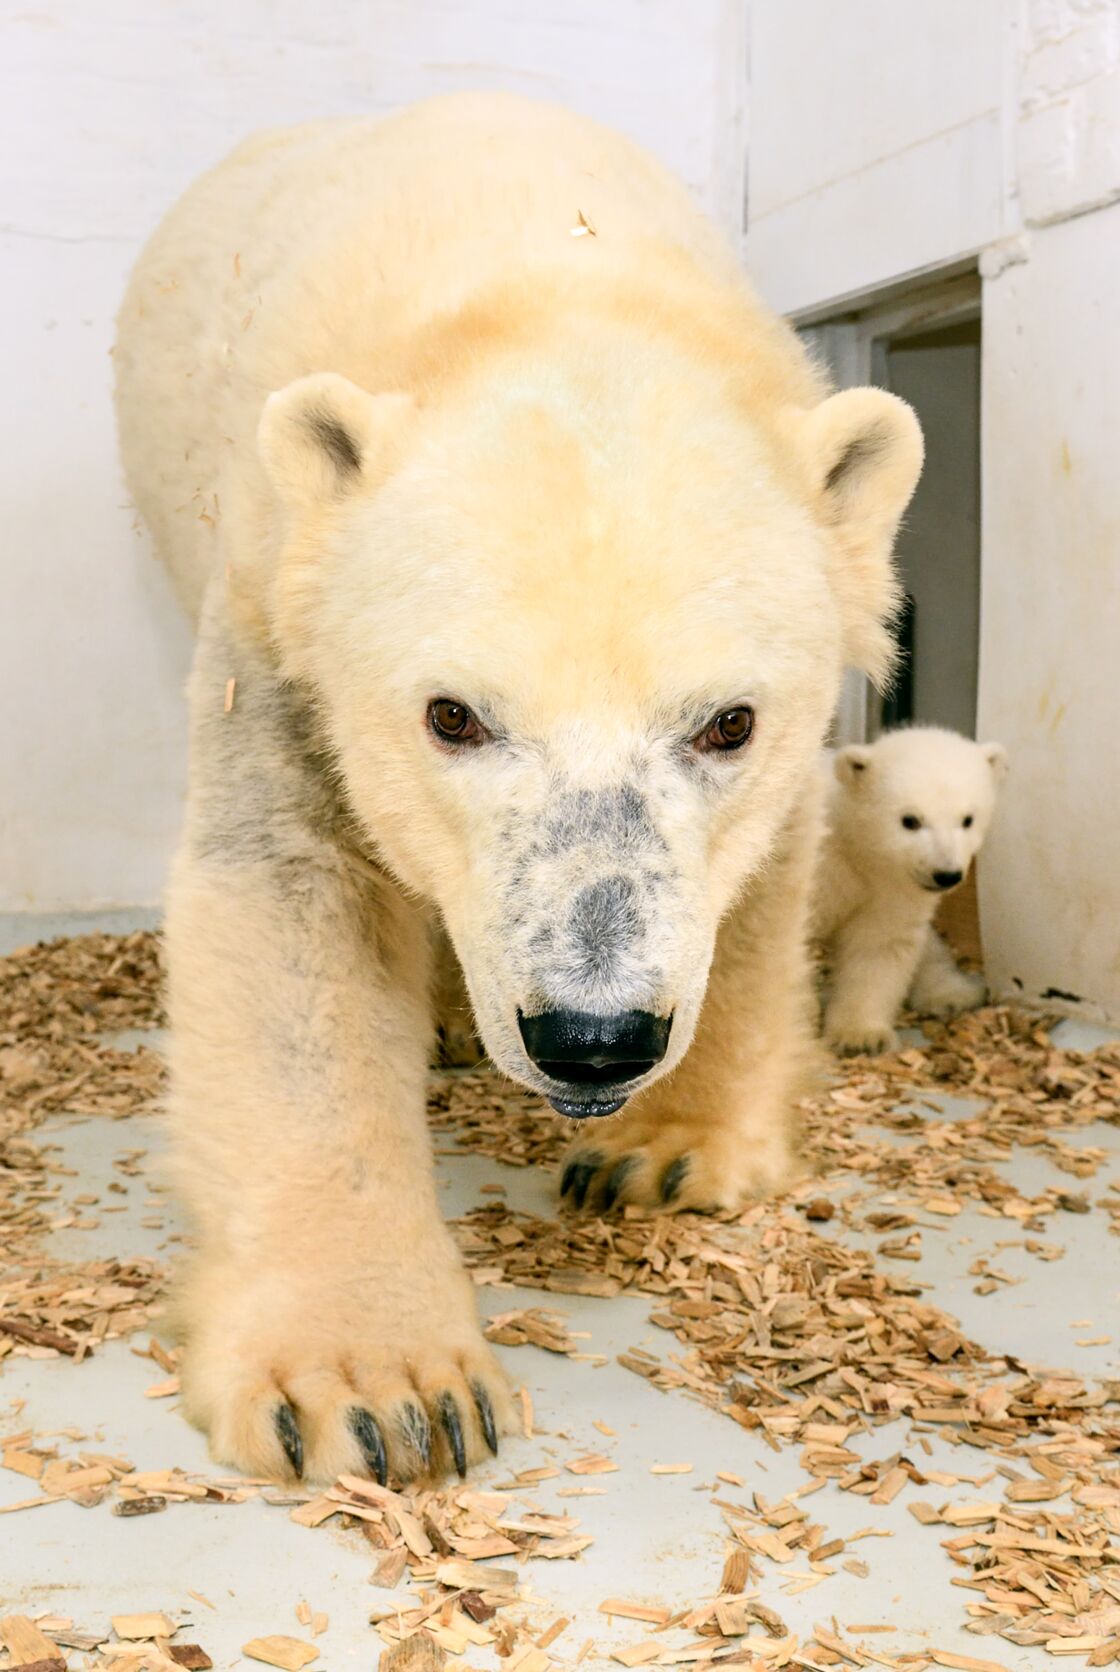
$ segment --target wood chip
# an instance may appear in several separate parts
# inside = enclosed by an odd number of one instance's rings
[[[930,1658],[936,1665],[953,1669],[957,1672],[1008,1672],[1008,1668],[1001,1663],[964,1656],[950,1652],[935,1649],[928,1652]]]
[[[388,1648],[381,1656],[379,1662],[379,1672],[438,1672],[445,1666],[447,1658],[445,1651],[426,1634],[420,1633]]]
[[[666,1625],[672,1617],[672,1611],[667,1608],[642,1604],[619,1598],[609,1598],[599,1604],[598,1611],[609,1616],[622,1617],[658,1625]]]
[[[111,1622],[114,1630],[120,1638],[128,1640],[166,1638],[171,1637],[178,1628],[164,1613],[141,1613],[137,1614],[111,1616]]]
[[[21,1667],[29,1663],[59,1658],[56,1644],[44,1635],[25,1615],[10,1615],[0,1619],[0,1642],[7,1649],[14,1667]]]
[[[729,1538],[719,1592],[683,1615],[702,1642],[659,1652],[665,1664],[711,1659],[720,1626],[749,1624],[746,1591],[777,1567],[791,1596],[827,1581],[833,1558],[877,1527],[837,1538],[797,1500],[826,1486],[885,1505],[917,1488],[906,1508],[945,1543],[974,1629],[1000,1633],[1014,1646],[1111,1664],[1117,1643],[1120,1433],[1113,1386],[1065,1370],[1035,1371],[970,1338],[924,1296],[922,1234],[970,1209],[1002,1240],[976,1254],[969,1271],[988,1295],[1021,1278],[998,1264],[1002,1247],[1043,1262],[1061,1258],[1062,1246],[1040,1234],[1065,1214],[1098,1213],[1120,1234],[1120,1189],[1083,1189],[1108,1158],[1080,1129],[1120,1110],[1120,1046],[1078,1053],[1055,1048],[1040,1016],[996,1005],[946,1023],[926,1023],[924,1044],[876,1059],[844,1061],[802,1110],[821,1179],[785,1201],[752,1204],[736,1215],[650,1216],[640,1211],[550,1219],[515,1211],[497,1190],[453,1227],[473,1278],[547,1293],[646,1294],[669,1351],[630,1348],[618,1361],[664,1394],[703,1400],[775,1453],[798,1446],[807,1483],[775,1504],[743,1491],[741,1475],[717,1475],[743,1496],[715,1501]],[[152,1052],[115,1052],[100,1035],[159,1021],[156,937],[88,936],[0,958],[0,1227],[0,1356],[85,1356],[107,1338],[150,1328],[164,1275],[155,1261],[54,1261],[37,1245],[49,1228],[89,1226],[143,1170],[143,1151],[123,1151],[98,1202],[27,1138],[44,1116],[64,1110],[107,1118],[149,1109],[161,1089],[163,1068]],[[507,1497],[557,1474],[554,1463],[523,1471],[499,1492],[417,1485],[397,1494],[350,1476],[316,1497],[239,1480],[205,1481],[174,1470],[147,1472],[25,1432],[3,1441],[8,1466],[38,1483],[39,1495],[0,1507],[7,1514],[53,1502],[113,1500],[114,1514],[140,1515],[186,1502],[260,1496],[308,1528],[337,1517],[370,1543],[377,1582],[413,1588],[376,1617],[389,1649],[442,1641],[466,1648],[489,1631],[508,1670],[547,1654],[514,1611],[525,1561],[575,1558],[591,1542],[574,1521],[528,1506],[511,1514]],[[432,1080],[431,1124],[454,1133],[456,1144],[516,1166],[556,1162],[569,1132],[530,1096],[480,1070]],[[767,1665],[869,1665],[874,1656],[825,1630],[799,1649],[779,1622],[749,1636],[753,1658]],[[507,1347],[534,1346],[594,1364],[562,1315],[542,1305],[499,1314],[490,1325]],[[1079,1182],[1021,1191],[1000,1168],[1019,1146]],[[932,1431],[992,1467],[954,1474],[930,1467]],[[120,1672],[159,1650],[129,1638],[104,1649]],[[613,1459],[589,1450],[563,1466],[570,1476],[616,1473]],[[999,1664],[923,1649],[926,1662],[971,1672]],[[173,1395],[177,1358],[149,1340],[148,1355]],[[968,1102],[968,1118],[945,1118],[944,1094]],[[532,1397],[521,1391],[522,1429],[533,1437]],[[1081,1320],[1085,1346],[1106,1344],[1093,1321]],[[881,1234],[889,1264],[868,1251]],[[849,1555],[842,1568],[866,1573]]]
[[[568,1472],[577,1475],[595,1475],[616,1472],[619,1466],[616,1462],[604,1455],[593,1454],[567,1461],[564,1466]]]
[[[284,1672],[298,1672],[312,1661],[318,1658],[319,1650],[313,1645],[286,1635],[278,1634],[253,1639],[243,1645],[241,1652],[250,1658],[280,1669]]]

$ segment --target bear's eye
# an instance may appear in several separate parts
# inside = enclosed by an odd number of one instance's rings
[[[919,829],[922,821],[918,816],[911,814],[903,815],[901,821],[903,827],[908,830],[913,831]]]
[[[702,753],[735,751],[750,742],[754,727],[754,710],[746,704],[722,712],[715,717],[706,728],[693,739],[693,746]]]
[[[973,815],[969,814],[962,819],[962,824],[963,828],[967,829],[972,827],[974,820]]]
[[[428,704],[427,715],[428,725],[436,737],[444,742],[458,746],[478,745],[490,735],[467,706],[452,699],[438,698]]]

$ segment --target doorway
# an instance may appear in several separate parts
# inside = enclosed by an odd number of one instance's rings
[[[873,383],[893,391],[915,408],[925,437],[926,455],[922,476],[895,546],[906,602],[896,627],[902,655],[892,691],[881,697],[862,676],[849,674],[834,726],[835,743],[870,741],[885,727],[913,722],[940,725],[975,736],[978,665],[980,589],[980,451],[981,331],[979,278],[968,275],[801,328],[802,337],[825,363],[839,388]]]
[[[978,675],[981,546],[980,455],[981,379],[980,278],[970,273],[802,327],[801,334],[827,366],[838,387],[874,384],[891,390],[915,408],[926,441],[924,470],[896,542],[897,562],[906,602],[896,626],[901,655],[896,679],[888,693],[878,694],[862,675],[848,673],[833,727],[834,744],[871,741],[885,728],[910,723],[939,725],[975,737]],[[943,903],[937,923],[960,955],[980,957],[975,877]]]

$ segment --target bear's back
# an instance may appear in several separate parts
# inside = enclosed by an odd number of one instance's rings
[[[675,177],[622,136],[563,109],[506,94],[471,93],[430,100],[387,118],[338,119],[255,135],[191,187],[155,232],[137,263],[120,314],[115,366],[122,453],[129,486],[192,616],[220,550],[222,521],[236,492],[257,492],[254,434],[265,397],[300,376],[330,369],[370,388],[382,387],[397,345],[433,316],[450,315],[469,298],[534,271],[557,278],[588,273],[591,246],[598,271],[647,276],[653,249],[721,291],[746,292],[730,251]],[[772,321],[758,308],[759,336],[774,340]],[[797,381],[799,354],[788,351],[791,381]]]

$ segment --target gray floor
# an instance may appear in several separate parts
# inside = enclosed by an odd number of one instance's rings
[[[795,1451],[778,1454],[728,1420],[677,1395],[663,1395],[616,1364],[615,1354],[640,1344],[662,1355],[675,1344],[647,1321],[651,1303],[640,1296],[603,1300],[484,1288],[481,1303],[488,1314],[523,1305],[555,1305],[608,1362],[600,1368],[525,1347],[502,1352],[511,1375],[531,1388],[540,1435],[511,1442],[479,1481],[507,1481],[512,1471],[591,1450],[610,1452],[619,1471],[590,1480],[602,1495],[559,1499],[556,1490],[576,1483],[564,1473],[524,1495],[537,1506],[577,1515],[596,1543],[574,1562],[534,1562],[525,1569],[541,1626],[560,1613],[573,1621],[549,1651],[558,1664],[571,1663],[589,1636],[597,1645],[584,1665],[603,1665],[611,1647],[648,1638],[648,1627],[598,1614],[598,1603],[613,1595],[675,1608],[696,1604],[717,1591],[725,1538],[714,1497],[759,1491],[772,1500],[806,1482]],[[0,1612],[69,1614],[77,1627],[102,1627],[112,1613],[160,1610],[188,1622],[219,1668],[244,1665],[239,1649],[252,1636],[280,1632],[306,1637],[293,1612],[301,1597],[331,1617],[315,1667],[372,1668],[382,1645],[367,1622],[371,1605],[387,1596],[370,1585],[370,1548],[352,1534],[293,1526],[284,1509],[255,1501],[233,1506],[183,1504],[137,1522],[63,1503],[0,1517]],[[1120,1259],[1104,1215],[1067,1216],[1064,1259],[1047,1265],[1006,1247],[997,1262],[1021,1281],[989,1297],[977,1297],[967,1266],[1008,1234],[1006,1225],[967,1209],[927,1245],[919,1273],[930,1295],[988,1345],[1089,1376],[1120,1374],[1119,1344],[1078,1349],[1074,1339],[1120,1332]],[[805,1566],[767,1571],[760,1594],[805,1641],[816,1621],[894,1626],[893,1633],[865,1638],[866,1649],[895,1655],[933,1645],[1025,1672],[1049,1657],[961,1631],[967,1594],[955,1589],[936,1529],[921,1528],[906,1510],[909,1491],[884,1508],[828,1487],[813,1497],[814,1512],[836,1536],[874,1525],[892,1536],[865,1538],[856,1549],[870,1570],[862,1580],[843,1570],[800,1596],[783,1591]],[[123,1343],[111,1343],[81,1367],[56,1359],[10,1361],[0,1377],[0,1436],[33,1425],[41,1433],[78,1426],[89,1448],[127,1454],[142,1470],[177,1466],[214,1475],[201,1438],[176,1413],[174,1401],[143,1397],[162,1372]],[[147,1186],[158,1186],[159,1124],[149,1118],[110,1122],[59,1117],[40,1130],[77,1172],[73,1192],[103,1193],[121,1151],[145,1148]],[[483,1183],[502,1182],[512,1207],[548,1214],[553,1181],[546,1175],[464,1155],[440,1158],[440,1177],[448,1215],[478,1204]],[[133,1188],[124,1213],[103,1217],[97,1230],[57,1232],[53,1251],[72,1258],[172,1252],[173,1213],[160,1231],[139,1223],[152,1215],[148,1189]],[[1025,1192],[1058,1178],[1044,1158],[1019,1151],[1006,1168]],[[1116,1162],[1091,1184],[1094,1196],[1120,1167],[1116,1128],[1084,1128],[1075,1141],[1107,1148]],[[983,1458],[941,1442],[931,1463],[960,1473],[983,1472]],[[33,1495],[33,1482],[0,1471],[0,1505]],[[1091,1043],[1097,1034],[1067,1022],[1063,1044]],[[651,1463],[691,1462],[690,1474],[654,1475]],[[743,1476],[744,1492],[713,1480],[718,1469]],[[484,1649],[466,1657],[475,1666],[500,1665]],[[24,923],[9,945],[36,938]],[[947,1114],[968,1114],[966,1106],[943,1100]],[[885,1430],[867,1444],[881,1455]],[[605,1439],[596,1420],[617,1431]]]

